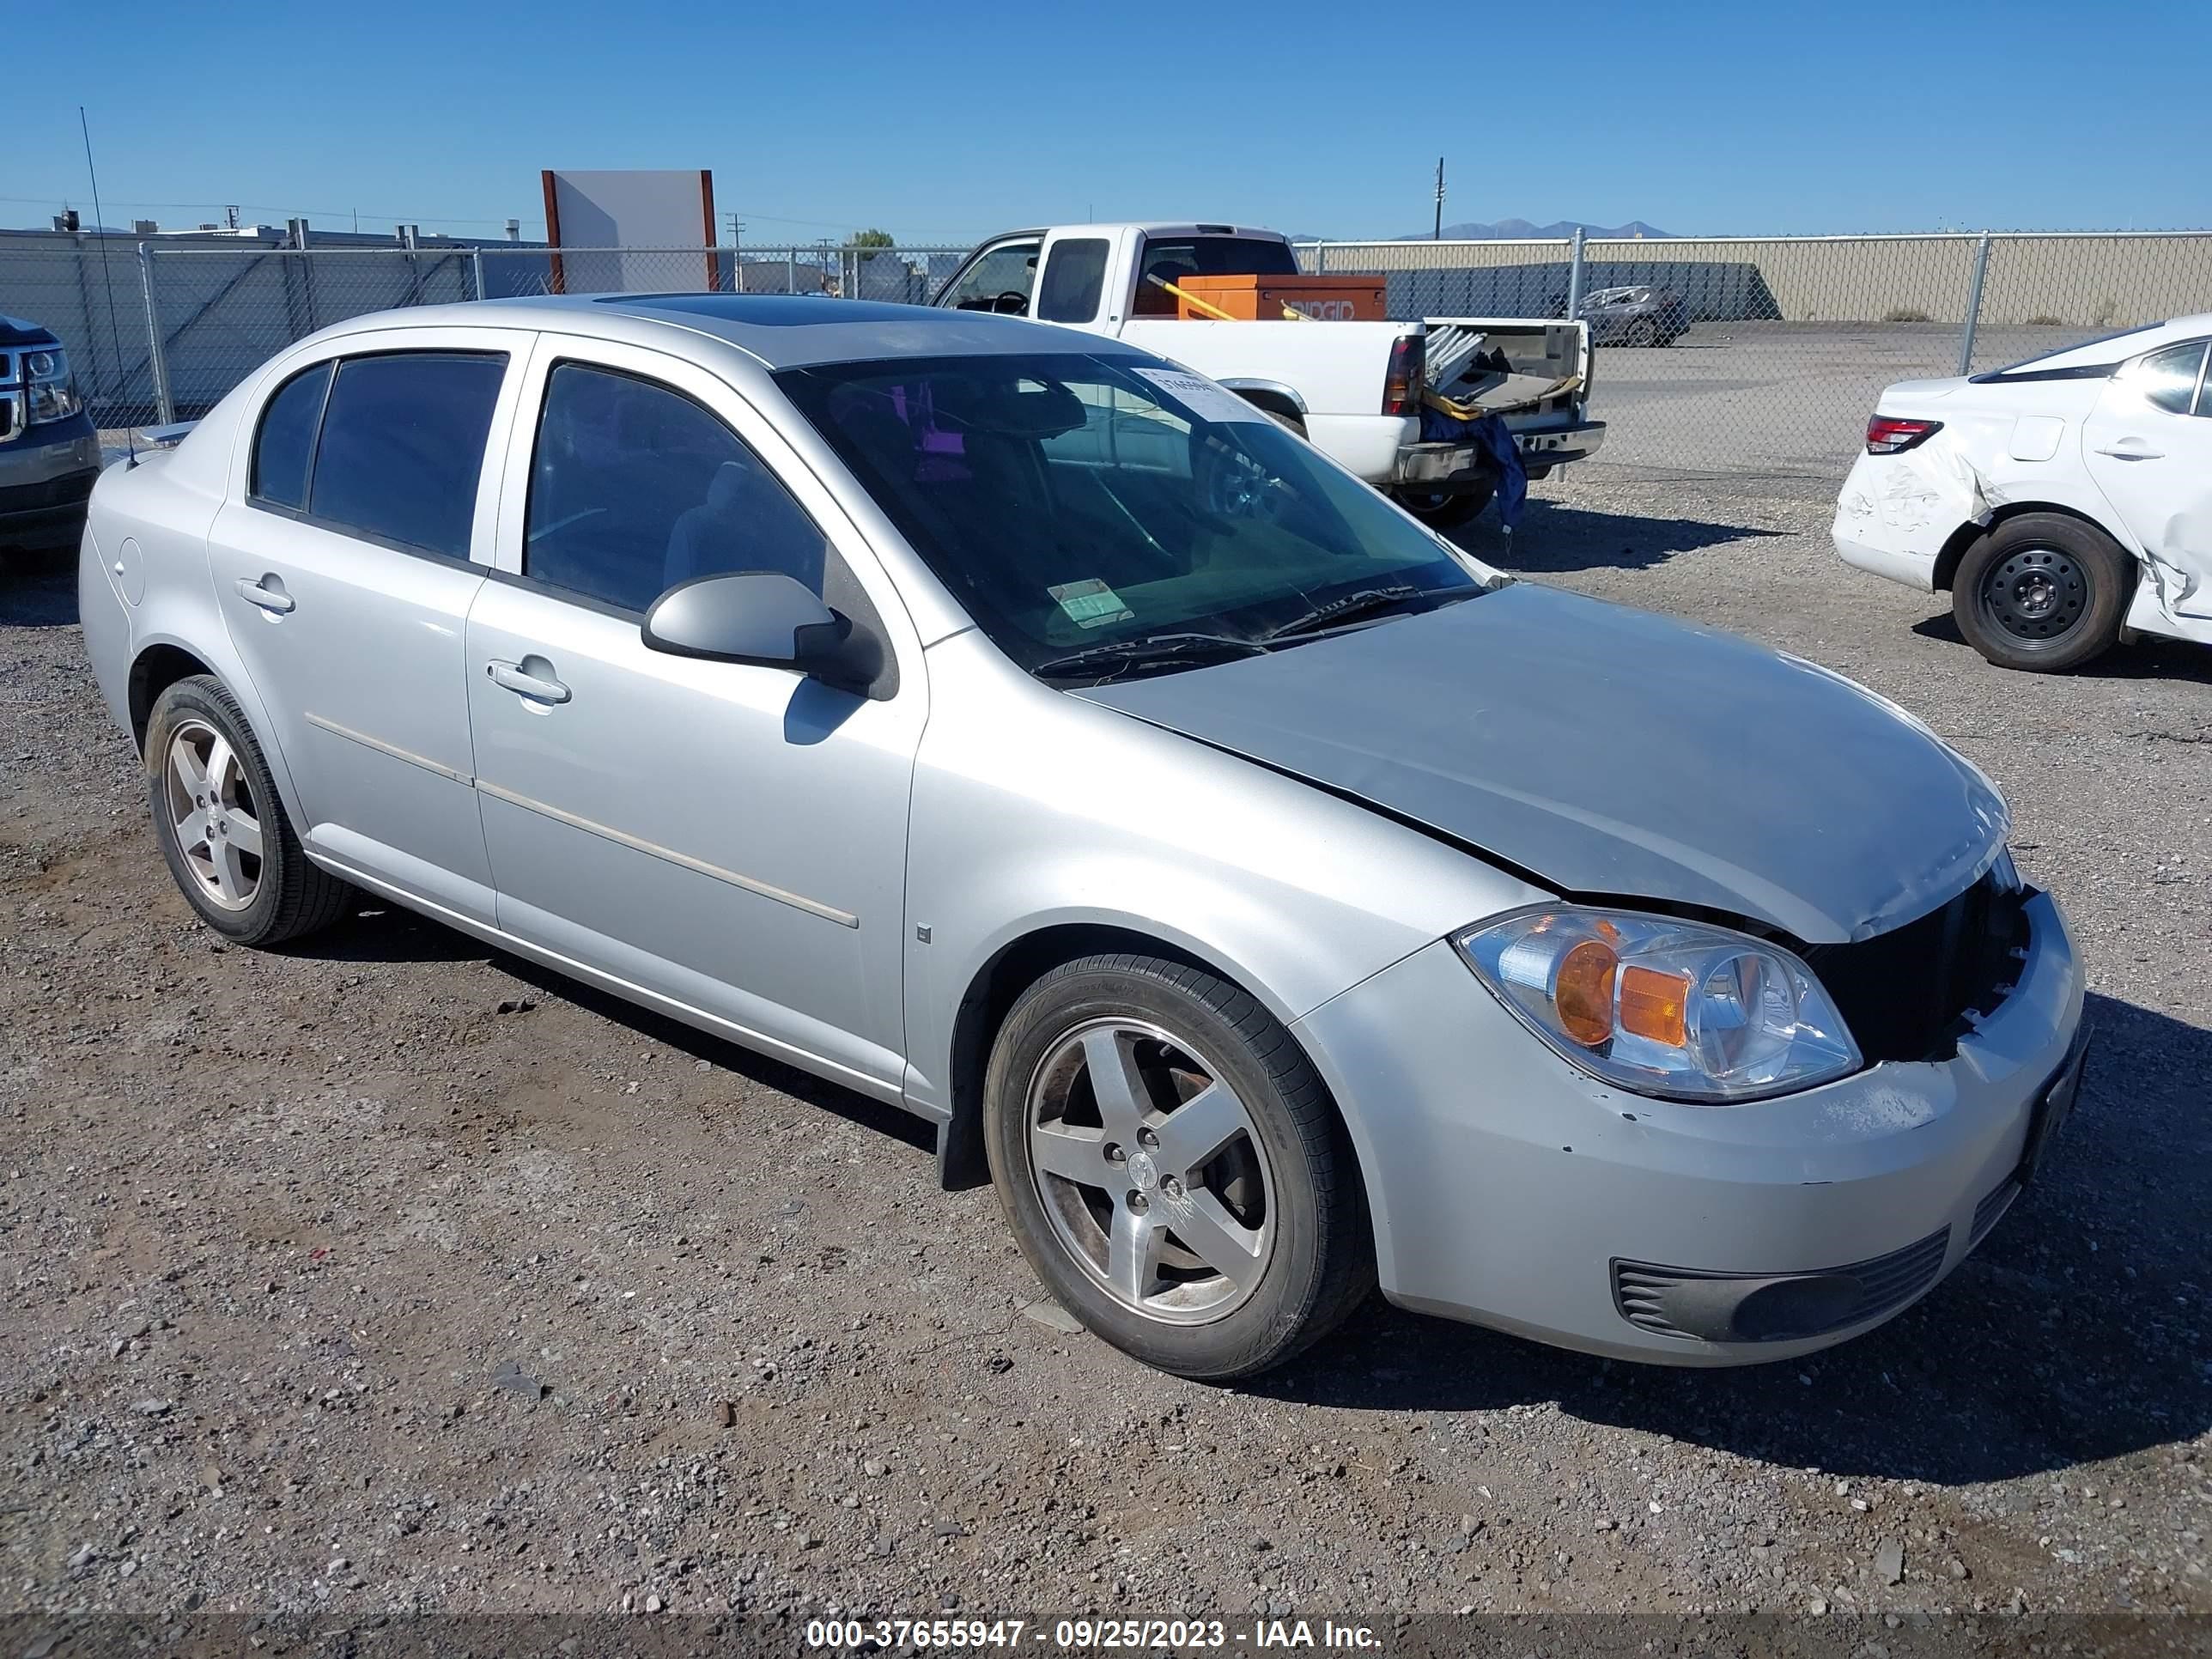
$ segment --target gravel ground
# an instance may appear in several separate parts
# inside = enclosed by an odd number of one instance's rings
[[[1807,1362],[1715,1374],[1613,1365],[1374,1306],[1292,1368],[1240,1389],[1197,1386],[1141,1370],[1049,1314],[984,1190],[944,1195],[914,1121],[392,912],[375,909],[282,954],[227,949],[192,920],[149,840],[136,759],[101,713],[75,626],[72,580],[15,573],[0,590],[0,1613],[204,1608],[357,1621],[404,1610],[1037,1614],[1534,1611],[2212,1610],[2212,1358],[2203,1197],[2212,1166],[2212,653],[2143,645],[2065,680],[2001,674],[1957,641],[1941,604],[1838,566],[1816,501],[1577,479],[1550,481],[1510,548],[1486,519],[1468,544],[1522,574],[1753,634],[1892,695],[1985,766],[2014,802],[2022,867],[2069,904],[2089,965],[2101,1047],[2050,1176],[1940,1291],[1878,1334]]]

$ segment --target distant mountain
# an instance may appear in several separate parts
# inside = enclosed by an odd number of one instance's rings
[[[1562,220],[1542,227],[1524,219],[1510,218],[1492,223],[1466,222],[1443,226],[1441,239],[1468,240],[1565,239],[1572,235],[1577,222]],[[1670,234],[1638,220],[1613,228],[1585,223],[1582,225],[1586,239],[1666,239]],[[1429,231],[1411,232],[1394,240],[1430,240]]]

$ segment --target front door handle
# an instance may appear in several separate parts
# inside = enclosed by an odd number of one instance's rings
[[[236,580],[236,590],[247,602],[270,612],[279,615],[289,613],[295,608],[296,601],[285,591],[281,579],[271,573],[257,579],[242,577]]]
[[[2148,448],[2141,439],[2122,439],[2113,446],[2100,447],[2096,453],[2108,457],[2125,460],[2137,460],[2161,459],[2164,453]]]
[[[494,683],[526,698],[545,704],[561,704],[569,701],[572,695],[569,687],[551,677],[551,665],[541,658],[532,656],[521,663],[494,659],[487,662],[487,673]],[[532,672],[526,665],[538,668],[543,672]]]

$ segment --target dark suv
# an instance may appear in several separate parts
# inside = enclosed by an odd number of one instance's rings
[[[81,537],[89,495],[102,463],[99,437],[76,387],[62,343],[48,330],[22,319],[0,315],[0,548],[46,549],[76,545]]]

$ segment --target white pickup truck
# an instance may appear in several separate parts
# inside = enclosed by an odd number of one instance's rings
[[[1446,526],[1472,517],[1491,499],[1500,470],[1484,447],[1464,439],[1422,441],[1422,397],[1428,390],[1502,417],[1532,478],[1594,453],[1603,440],[1605,426],[1587,417],[1593,347],[1584,321],[1440,317],[1417,320],[1210,320],[1173,289],[1193,276],[1299,277],[1293,247],[1279,233],[1221,224],[1077,224],[1007,233],[975,249],[933,299],[935,306],[999,312],[1103,334],[1139,345],[1234,390],[1431,523]]]

